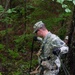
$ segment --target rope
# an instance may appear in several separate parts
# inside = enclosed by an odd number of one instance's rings
[[[70,75],[70,74],[66,67],[61,60],[61,65],[64,71],[65,75]]]
[[[32,62],[33,50],[34,43],[34,39],[33,38],[31,49],[31,54],[30,63],[30,67],[29,72],[31,72]]]
[[[62,60],[60,59],[61,64],[62,67],[65,74],[66,75],[70,75],[69,71],[67,69]],[[60,54],[59,58],[62,58],[61,57],[62,55]]]

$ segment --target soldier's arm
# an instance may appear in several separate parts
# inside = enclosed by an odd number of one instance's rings
[[[58,48],[55,50],[58,51],[59,50],[61,54],[64,54],[68,52],[69,48],[64,41],[63,41],[58,37],[57,36],[53,39],[52,43],[54,48]]]
[[[63,46],[59,49],[62,51],[59,51],[63,54],[67,53],[69,49],[69,47],[67,46]]]

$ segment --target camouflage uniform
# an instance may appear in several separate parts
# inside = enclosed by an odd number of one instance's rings
[[[51,50],[55,47],[60,47],[60,48],[64,46],[67,47],[65,43],[61,40],[60,41],[59,37],[49,32],[46,37],[45,37],[43,42],[41,46],[42,51],[38,59],[39,59],[39,65],[41,61],[41,60],[48,57],[52,57],[51,58],[50,60],[46,60],[47,65],[45,66],[49,69],[47,69],[45,74],[44,72],[44,75],[57,75],[58,74],[60,65],[61,65],[59,57],[54,55],[52,52],[54,50]],[[54,66],[55,64],[58,68],[59,69],[51,70]],[[68,52],[66,51],[68,50],[64,50],[60,53],[64,53],[63,54]],[[41,74],[36,74],[39,75]]]
[[[45,69],[45,73],[43,75],[57,75],[59,71],[60,65],[61,67],[61,63],[59,57],[59,56],[54,55],[53,52],[53,48],[58,47],[61,49],[61,52],[59,53],[63,54],[68,52],[68,48],[66,44],[57,36],[53,34],[50,32],[48,32],[48,33],[45,37],[42,44],[40,50],[41,48],[41,53],[38,58],[39,64],[40,66],[41,64],[41,61],[43,62],[46,62],[46,65],[44,66],[42,65]],[[38,29],[40,28],[45,24],[41,21],[37,23],[34,25],[34,32]],[[47,59],[45,58],[50,57],[50,59],[48,60],[43,61],[41,60]],[[57,70],[54,66],[56,65],[58,67]],[[38,74],[35,75],[41,75],[39,72]],[[41,70],[41,67],[40,68]]]

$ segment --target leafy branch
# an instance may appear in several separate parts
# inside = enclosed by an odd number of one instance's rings
[[[5,13],[8,7],[10,0],[6,0],[6,5],[4,10],[0,15],[1,18]]]
[[[66,13],[70,12],[71,12],[71,11],[68,6],[68,5],[63,2],[65,2],[65,0],[57,0],[55,1],[59,3],[63,6],[61,7],[65,9],[65,12],[68,12]],[[72,2],[74,6],[75,4],[75,0],[66,0],[66,3],[67,2]],[[56,0],[51,0],[54,1]]]

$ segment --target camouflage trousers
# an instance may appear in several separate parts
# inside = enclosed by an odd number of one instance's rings
[[[51,71],[50,70],[45,72],[43,75],[58,75],[59,71],[59,69]],[[35,75],[41,75],[39,73]]]

